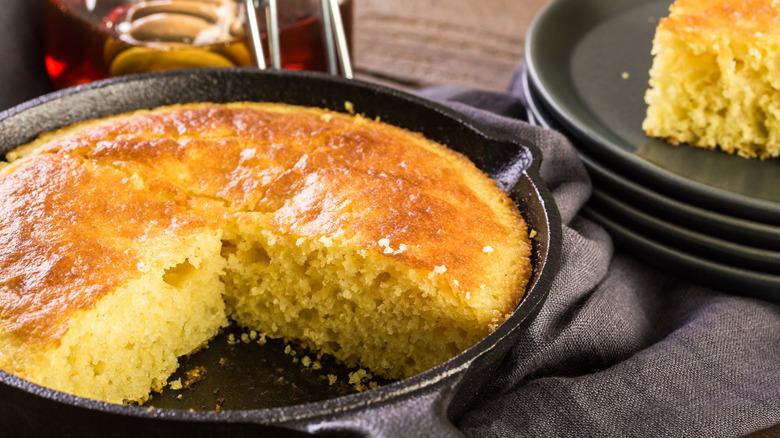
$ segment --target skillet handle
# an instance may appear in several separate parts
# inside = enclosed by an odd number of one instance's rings
[[[406,437],[463,437],[462,433],[447,419],[447,409],[452,399],[458,379],[451,377],[430,388],[394,397],[389,401],[369,404],[369,407],[361,409],[352,409],[335,415],[327,420],[314,424],[308,424],[303,429],[310,433],[323,437],[337,436],[383,438]]]

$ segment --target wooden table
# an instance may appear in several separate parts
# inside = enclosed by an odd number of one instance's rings
[[[354,0],[354,46],[353,55],[356,77],[400,88],[411,89],[434,85],[476,88],[498,91],[505,90],[514,70],[524,56],[525,35],[534,17],[549,0],[389,0]]]

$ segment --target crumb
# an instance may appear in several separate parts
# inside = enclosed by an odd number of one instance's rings
[[[317,370],[318,370],[322,369],[322,366],[320,362],[316,360],[312,363],[312,369]]]
[[[234,334],[233,335],[232,333],[228,335],[228,344],[230,345],[234,345],[238,343]]]
[[[183,385],[186,388],[190,388],[196,383],[203,379],[205,375],[206,371],[205,367],[199,366],[190,370],[185,373],[186,379]]]
[[[219,364],[223,366],[227,364],[228,362],[226,358],[225,357],[221,357],[219,360]]]
[[[537,232],[536,231],[532,229],[529,234],[529,238],[534,238],[537,234]]]
[[[245,333],[242,333],[241,336],[241,341],[244,343],[248,343],[250,342],[250,338],[249,334]]]
[[[485,246],[482,251],[485,253],[490,254],[494,252],[494,250],[491,246],[487,245],[489,246]]]
[[[344,104],[345,109],[347,110],[349,114],[353,115],[355,114],[354,107],[353,103],[349,101],[345,101]]]
[[[220,391],[220,388],[216,388],[212,391],[213,395],[217,395]]]
[[[335,384],[336,383],[338,379],[336,375],[332,374],[328,374],[327,377],[329,381],[329,385],[331,386]]]
[[[377,382],[376,381],[373,381],[369,382],[369,388],[372,389],[377,389],[379,386]]]
[[[349,373],[349,384],[353,384],[352,385],[361,383],[363,380],[367,378],[367,374],[366,370],[361,368],[356,371]]]
[[[179,400],[181,400],[183,397],[183,395],[181,394],[179,394],[175,397]]]
[[[624,79],[624,80],[629,78],[629,73],[625,72],[621,73],[621,78]]]
[[[301,360],[302,365],[307,368],[311,366],[312,362],[310,358],[308,356],[304,356]]]
[[[389,254],[394,252],[395,251],[391,248],[389,239],[385,238],[383,238],[378,241],[378,245],[383,248],[384,248],[383,253],[385,254]]]
[[[179,390],[183,388],[182,382],[180,377],[179,379],[169,382],[169,387],[173,390]]]
[[[267,342],[267,338],[265,334],[264,333],[260,333],[262,334],[259,334],[259,338],[257,340],[257,344],[261,346],[265,345]]]
[[[393,255],[394,254],[399,254],[405,252],[407,249],[407,245],[405,244],[400,244],[398,250],[394,251]]]

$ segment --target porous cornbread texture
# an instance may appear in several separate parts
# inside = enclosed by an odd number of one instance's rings
[[[677,0],[670,6],[670,15],[660,21],[654,38],[652,52],[654,58],[650,74],[650,88],[644,97],[648,106],[643,128],[649,136],[664,138],[674,144],[683,142],[696,146],[715,149],[742,156],[764,158],[780,156],[780,4],[772,0]]]
[[[494,183],[460,155],[417,134],[362,117],[278,104],[239,103],[226,105],[202,104],[166,107],[77,124],[43,136],[9,154],[9,162],[0,175],[0,368],[39,384],[78,395],[117,403],[146,400],[151,390],[159,390],[177,366],[177,357],[196,351],[232,319],[250,329],[297,342],[388,378],[404,378],[439,364],[480,340],[508,317],[522,296],[531,272],[528,230],[514,204]]]

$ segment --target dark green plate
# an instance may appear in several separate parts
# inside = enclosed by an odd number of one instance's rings
[[[780,247],[780,227],[752,221],[715,212],[692,205],[661,194],[629,179],[611,170],[582,151],[578,141],[574,144],[589,173],[595,187],[615,197],[632,206],[668,222],[715,237],[732,242],[761,249],[775,250]],[[526,73],[521,77],[529,114],[532,123],[568,134],[542,106],[536,89],[530,81]]]
[[[543,102],[562,125],[579,139],[582,147],[597,160],[629,177],[636,182],[681,201],[713,211],[769,224],[780,225],[780,173],[780,159],[763,160],[747,159],[719,152],[684,146],[673,147],[662,141],[646,137],[641,127],[646,108],[644,101],[652,58],[650,54],[655,28],[659,19],[667,14],[670,0],[553,0],[537,17],[528,33],[526,53],[531,79],[538,89]]]

